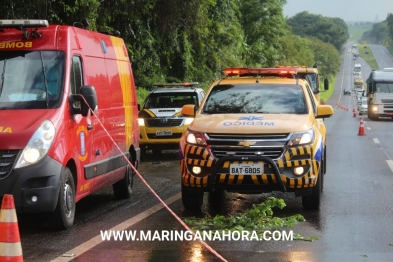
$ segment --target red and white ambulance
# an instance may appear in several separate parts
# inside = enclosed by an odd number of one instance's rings
[[[114,36],[95,32],[74,26],[56,25],[49,25],[46,20],[0,20],[0,198],[5,194],[13,194],[17,211],[25,213],[35,212],[50,213],[49,223],[56,228],[67,229],[73,225],[75,213],[75,202],[105,187],[112,185],[116,198],[130,198],[132,190],[133,178],[140,159],[138,115],[136,91],[129,57],[124,41],[120,38]],[[127,164],[127,158],[133,165]]]

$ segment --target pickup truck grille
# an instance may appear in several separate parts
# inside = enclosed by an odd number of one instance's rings
[[[282,154],[284,150],[282,146],[279,148],[227,148],[215,148],[211,150],[215,157],[217,158],[229,156],[237,156],[241,157],[246,156],[265,156],[270,158],[275,159],[279,158]]]
[[[145,121],[146,126],[151,127],[175,127],[182,126],[184,122],[184,118],[146,118]]]
[[[7,177],[10,173],[18,155],[19,151],[20,150],[0,150],[0,179],[3,179]]]
[[[221,134],[206,134],[208,138],[208,143],[215,158],[219,158],[229,156],[237,156],[241,157],[250,156],[264,156],[268,157],[272,159],[278,159],[283,153],[290,134],[249,134],[245,135]]]

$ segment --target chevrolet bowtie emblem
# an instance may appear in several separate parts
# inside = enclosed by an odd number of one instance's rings
[[[250,141],[242,141],[237,145],[241,145],[247,147],[251,146],[256,144],[256,142]]]

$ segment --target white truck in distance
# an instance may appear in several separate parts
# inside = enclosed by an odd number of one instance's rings
[[[393,117],[393,68],[386,68],[382,70],[373,70],[367,80],[368,116],[370,120],[376,120],[380,117]]]
[[[357,73],[361,74],[361,72],[362,68],[360,63],[355,63],[354,66],[354,75],[358,74]]]

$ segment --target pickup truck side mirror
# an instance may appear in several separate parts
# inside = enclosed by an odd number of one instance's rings
[[[329,88],[329,81],[326,77],[324,80],[324,89],[326,92]]]

